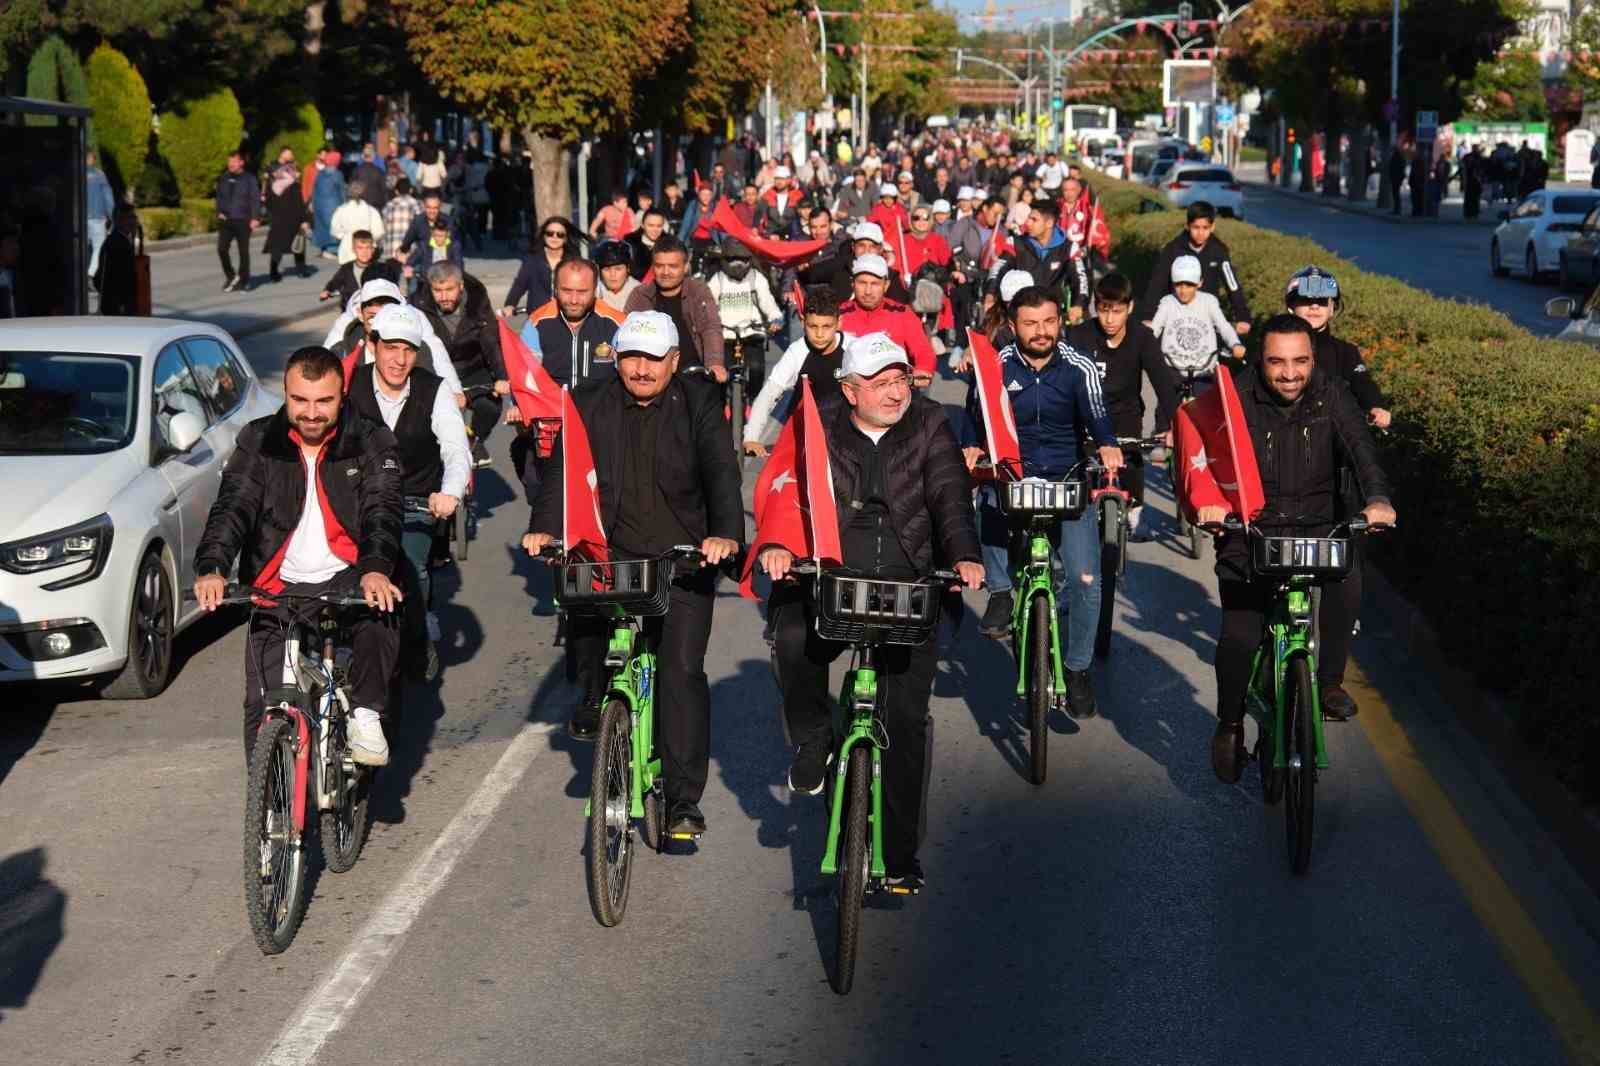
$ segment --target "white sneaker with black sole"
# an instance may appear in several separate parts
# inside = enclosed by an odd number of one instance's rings
[[[358,764],[377,767],[387,765],[389,758],[389,747],[383,732],[381,720],[375,710],[358,706],[352,711],[347,730],[353,760]]]

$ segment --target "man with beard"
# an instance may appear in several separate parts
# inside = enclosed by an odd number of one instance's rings
[[[503,397],[511,392],[499,340],[499,322],[484,284],[449,261],[434,264],[428,271],[427,285],[419,289],[413,305],[426,316],[434,334],[442,341],[463,387],[480,386],[469,401],[473,464],[481,468],[491,464],[485,442],[500,417]]]
[[[653,280],[642,285],[629,296],[626,307],[629,313],[651,310],[660,311],[673,320],[677,335],[678,360],[686,366],[704,365],[719,384],[727,379],[722,328],[716,299],[705,282],[688,276],[688,252],[682,241],[664,234],[652,250]]]
[[[384,305],[405,303],[403,295],[395,282],[379,278],[365,282],[327,333],[322,344],[343,361],[359,347],[361,351],[360,362],[369,362],[374,358],[375,346],[370,331],[372,319]],[[423,346],[418,356],[418,365],[442,378],[458,406],[464,408],[466,403],[464,391],[445,347],[429,325],[425,327]]]

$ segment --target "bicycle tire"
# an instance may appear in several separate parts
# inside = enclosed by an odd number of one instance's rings
[[[304,845],[291,846],[293,790],[307,785],[295,779],[294,725],[284,717],[267,718],[257,735],[251,755],[243,833],[244,882],[247,913],[255,941],[264,956],[283,952],[294,940],[306,908],[306,869]],[[271,847],[270,865],[263,857]]]
[[[453,515],[453,529],[456,559],[463,562],[468,560],[469,526],[466,510],[470,496],[461,500]]]
[[[632,850],[632,829],[629,817],[631,798],[631,723],[626,704],[613,699],[604,707],[594,755],[589,823],[588,881],[596,917],[602,926],[615,927],[624,917],[630,882]]]
[[[1297,656],[1290,664],[1286,688],[1290,702],[1286,710],[1286,738],[1290,746],[1290,765],[1285,771],[1285,795],[1286,839],[1291,871],[1302,877],[1309,869],[1313,840],[1316,778],[1317,774],[1314,741],[1312,683],[1308,659]]]
[[[1201,559],[1204,548],[1201,531],[1197,527],[1189,525],[1185,520],[1184,524],[1188,538],[1188,553],[1191,558],[1197,560]]]
[[[1119,573],[1119,558],[1113,546],[1102,546],[1101,571],[1101,597],[1094,649],[1095,656],[1103,659],[1109,657],[1113,624],[1114,605]]]
[[[742,457],[743,453],[743,435],[745,423],[744,414],[744,384],[738,376],[734,376],[730,382],[729,391],[729,409],[733,440],[736,453]]]
[[[1044,784],[1047,771],[1048,717],[1052,701],[1050,689],[1054,674],[1051,652],[1050,627],[1051,622],[1049,599],[1042,591],[1034,595],[1029,605],[1029,664],[1027,689],[1030,744],[1029,781],[1036,786]]]
[[[645,792],[643,799],[644,815],[642,834],[647,847],[659,854],[664,853],[667,841],[666,830],[666,803],[659,780],[656,785]]]
[[[859,945],[862,908],[868,874],[867,828],[870,797],[869,790],[870,756],[865,744],[857,744],[851,751],[848,771],[846,803],[838,879],[838,909],[836,953],[832,987],[840,995],[848,994],[852,988]]]
[[[319,841],[325,869],[335,873],[343,873],[353,868],[362,851],[370,830],[369,807],[371,772],[360,768],[348,769],[342,758],[336,758],[330,772],[333,777],[334,808],[320,812]]]
[[[1118,543],[1117,532],[1121,524],[1122,505],[1117,498],[1108,496],[1102,500],[1099,506],[1099,515],[1102,546],[1115,548]]]

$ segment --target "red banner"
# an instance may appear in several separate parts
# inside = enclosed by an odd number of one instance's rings
[[[362,364],[364,360],[365,341],[363,340],[355,343],[342,360],[345,390],[348,391],[355,372]]]
[[[799,378],[800,397],[756,483],[753,496],[756,532],[741,581],[741,594],[756,599],[751,582],[759,553],[767,547],[781,547],[797,558],[810,558],[835,563],[842,561],[837,510],[825,435],[807,376]]]
[[[569,389],[562,388],[559,409],[562,426],[563,448],[563,506],[562,539],[565,551],[598,562],[609,561],[609,549],[603,525],[595,465],[586,429],[573,403]]]
[[[1227,367],[1218,365],[1216,387],[1179,409],[1175,423],[1175,439],[1180,477],[1180,503],[1191,522],[1196,521],[1200,506],[1224,506],[1248,525],[1266,503],[1254,451],[1239,399]]]
[[[972,354],[974,377],[983,416],[986,450],[997,473],[1011,480],[1021,480],[1023,473],[1019,441],[1009,397],[1004,385],[1002,366],[999,356],[986,336],[974,329],[968,328],[969,350]]]
[[[724,198],[719,201],[710,221],[711,228],[719,229],[749,247],[754,254],[762,258],[784,266],[807,259],[826,247],[829,242],[820,240],[787,241],[762,236],[741,221],[734,213],[728,199]]]
[[[502,318],[497,318],[500,345],[513,398],[522,416],[525,425],[532,427],[536,419],[556,419],[562,416],[560,389],[520,337]]]

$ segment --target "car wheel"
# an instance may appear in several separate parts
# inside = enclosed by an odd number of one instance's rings
[[[134,586],[127,639],[128,655],[124,665],[103,688],[102,695],[109,699],[148,699],[161,693],[167,685],[171,674],[175,615],[171,581],[157,549],[151,549],[141,561]]]
[[[1524,263],[1527,280],[1531,283],[1538,284],[1541,278],[1536,252],[1534,247],[1531,243],[1526,250]]]
[[[1500,247],[1496,238],[1491,244],[1491,270],[1494,276],[1503,277],[1509,275],[1509,269],[1501,261]]]

